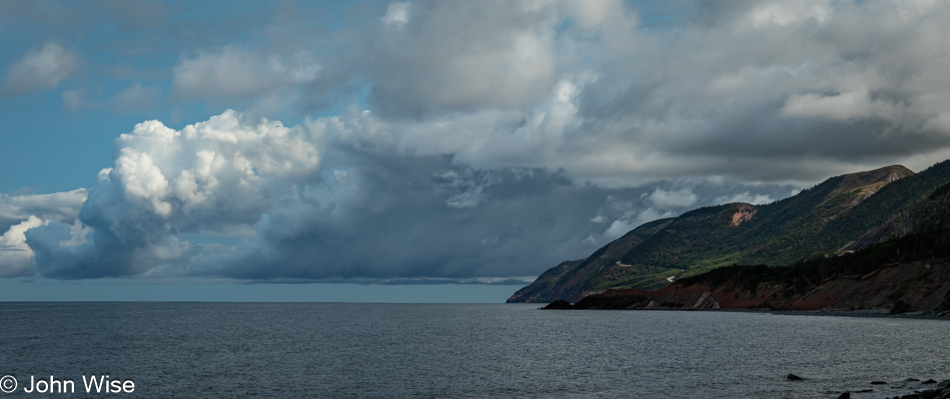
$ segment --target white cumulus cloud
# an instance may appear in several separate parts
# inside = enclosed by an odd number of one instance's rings
[[[315,136],[302,127],[287,128],[278,122],[244,117],[240,112],[228,111],[207,121],[174,130],[157,121],[138,123],[133,131],[116,139],[114,167],[101,171],[79,216],[83,224],[92,230],[85,243],[77,245],[60,245],[64,241],[77,241],[76,233],[60,222],[27,231],[27,243],[38,250],[36,261],[40,273],[68,276],[142,274],[156,268],[182,264],[195,249],[177,238],[177,234],[234,230],[236,226],[255,224],[269,207],[274,196],[285,191],[297,181],[310,175],[318,169],[320,158]]]

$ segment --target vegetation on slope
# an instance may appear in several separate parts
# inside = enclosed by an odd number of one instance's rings
[[[568,267],[557,266],[557,270],[517,293],[509,301],[551,302],[556,299],[578,300],[588,293],[614,288],[656,289],[668,284],[671,277],[686,278],[735,264],[759,264],[767,266],[783,266],[806,260],[823,261],[824,257],[842,253],[844,249],[860,249],[907,231],[907,225],[927,220],[936,227],[945,226],[950,217],[945,196],[941,204],[934,200],[941,192],[950,194],[950,160],[936,165],[916,175],[900,165],[831,178],[792,197],[768,205],[730,204],[696,209],[673,219],[646,224],[601,249],[583,261]],[[531,295],[521,295],[524,290]]]

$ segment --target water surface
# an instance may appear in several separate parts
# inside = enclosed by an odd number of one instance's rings
[[[120,397],[168,397],[213,398],[247,396],[279,398],[372,398],[499,397],[504,398],[703,397],[718,398],[783,397],[794,398],[835,397],[843,391],[873,388],[875,392],[854,397],[880,397],[905,393],[918,385],[897,384],[906,378],[950,378],[950,323],[938,320],[783,315],[739,312],[598,311],[539,311],[536,305],[327,304],[151,303],[0,303],[0,375],[14,375],[20,386],[10,397],[42,397],[21,392],[31,375],[76,380],[77,394],[54,397],[84,397],[81,376],[94,374],[135,381],[136,390]],[[807,381],[791,382],[784,379],[790,372],[806,377]],[[889,387],[869,386],[872,380],[890,381]]]

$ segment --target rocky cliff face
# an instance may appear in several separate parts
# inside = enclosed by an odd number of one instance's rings
[[[950,180],[950,162],[917,175],[900,165],[870,171],[835,177],[785,200],[761,206],[739,203],[697,209],[675,218],[645,224],[599,250],[586,259],[574,262],[568,267],[564,263],[548,271],[534,283],[514,294],[508,302],[549,302],[560,299],[576,302],[586,295],[612,289],[659,289],[673,280],[696,275],[721,267],[737,264],[764,264],[772,266],[786,265],[809,257],[828,253],[854,251],[846,248],[872,229],[884,223],[891,214]],[[870,238],[868,242],[881,242]]]
[[[785,267],[751,266],[730,266],[678,281],[656,291],[634,290],[609,290],[603,293],[590,295],[572,305],[566,302],[552,305],[556,308],[571,309],[758,309],[781,310],[834,310],[889,309],[894,313],[913,311],[928,311],[950,313],[950,226],[934,227],[933,218],[923,218],[918,226],[928,226],[850,254],[813,260]],[[917,204],[924,207],[933,205],[931,198]]]
[[[591,295],[574,304],[562,309],[610,309],[619,310],[642,309],[665,309],[678,310],[701,309],[756,309],[779,310],[843,310],[888,309],[900,312],[931,310],[943,311],[950,305],[950,266],[945,259],[931,262],[921,261],[909,262],[888,266],[864,276],[839,276],[820,283],[807,290],[799,290],[789,285],[773,282],[763,282],[752,288],[729,283],[721,285],[712,285],[708,283],[684,284],[672,284],[657,291],[629,290],[609,290],[603,293]]]

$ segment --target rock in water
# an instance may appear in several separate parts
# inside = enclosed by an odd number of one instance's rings
[[[798,376],[794,374],[788,374],[786,378],[791,381],[795,381],[804,380],[805,378]]]
[[[572,309],[572,307],[571,303],[565,300],[557,300],[542,308],[543,309],[548,309],[563,310]]]
[[[850,399],[851,397],[850,392],[844,392],[837,398],[840,399]]]
[[[874,385],[884,385],[888,384],[887,382],[883,381],[873,381],[869,384]]]

